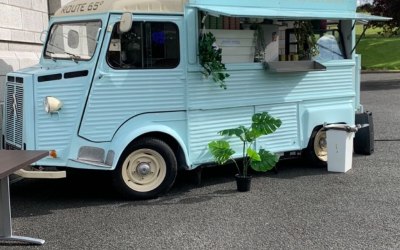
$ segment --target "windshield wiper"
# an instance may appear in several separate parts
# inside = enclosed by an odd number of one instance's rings
[[[54,52],[50,51],[46,51],[46,54],[49,54],[51,59],[55,62],[57,61],[55,57],[51,56],[55,54]]]
[[[75,63],[79,63],[76,61],[79,60],[81,57],[78,55],[67,52],[63,52],[68,55],[69,55],[73,62],[74,61]]]

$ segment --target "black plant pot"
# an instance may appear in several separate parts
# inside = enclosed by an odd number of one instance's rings
[[[240,192],[246,192],[250,190],[251,184],[251,176],[244,176],[237,174],[236,173],[235,177],[237,185],[237,190]]]

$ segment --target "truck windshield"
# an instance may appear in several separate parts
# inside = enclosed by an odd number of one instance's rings
[[[81,60],[91,60],[96,48],[98,35],[101,28],[101,21],[86,21],[88,22],[60,23],[54,24],[51,28],[46,45],[45,53],[44,54],[45,58],[50,58],[54,60],[59,59],[63,59],[76,61]]]

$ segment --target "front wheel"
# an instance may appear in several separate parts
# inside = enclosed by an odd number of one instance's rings
[[[123,154],[120,159],[117,167],[114,171],[113,178],[114,185],[126,198],[137,198],[142,199],[153,198],[163,193],[168,191],[173,184],[177,174],[177,161],[174,153],[170,147],[164,142],[155,138],[143,138],[131,145]]]
[[[325,167],[327,164],[328,154],[327,150],[327,146],[326,131],[322,128],[318,130],[316,130],[313,132],[308,146],[305,150],[305,157],[312,163],[319,167]]]

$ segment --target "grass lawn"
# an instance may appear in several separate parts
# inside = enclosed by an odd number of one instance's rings
[[[361,40],[356,49],[357,53],[362,55],[362,69],[379,70],[400,70],[400,37],[386,38],[378,35],[379,29],[368,29],[365,36]],[[362,31],[362,27],[357,27],[357,35],[361,34]]]

